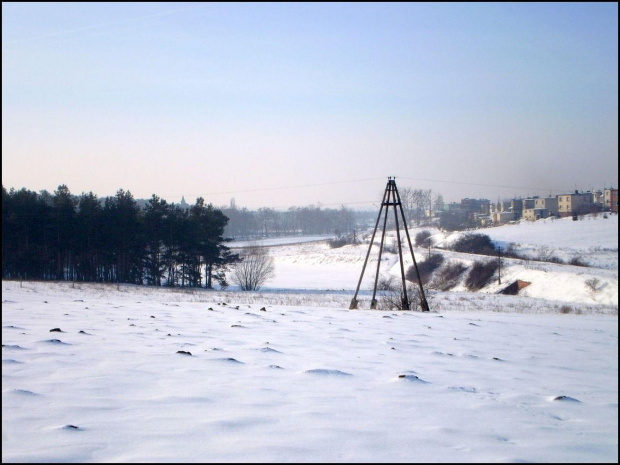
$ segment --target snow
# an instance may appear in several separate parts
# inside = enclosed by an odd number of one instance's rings
[[[588,214],[580,217],[579,221],[573,221],[572,217],[558,219],[550,218],[533,222],[524,220],[514,224],[509,224],[480,230],[475,232],[488,235],[496,244],[505,250],[512,243],[516,251],[523,255],[534,257],[538,256],[542,253],[551,253],[566,262],[575,257],[581,257],[590,264],[596,267],[618,270],[618,216],[607,214],[605,219],[603,214]],[[460,237],[463,233],[458,232],[449,235],[436,234],[432,237],[438,246],[447,245]]]
[[[579,222],[547,222],[482,230],[497,241],[518,242],[524,247],[550,247],[549,239],[543,240],[545,227],[565,227],[561,246],[573,254],[585,249],[600,268],[507,260],[505,281],[527,278],[533,283],[516,296],[499,295],[497,282],[474,294],[460,289],[442,293],[429,289],[430,313],[367,310],[377,262],[371,253],[361,293],[362,310],[347,310],[367,252],[367,244],[332,249],[324,242],[269,247],[276,264],[276,277],[259,292],[215,291],[87,284],[2,281],[2,462],[618,462],[617,217]],[[380,272],[394,274],[399,268],[395,255],[387,253]],[[587,277],[599,277],[601,289],[595,292],[583,285]],[[479,257],[445,252],[450,259],[471,262]],[[424,249],[416,249],[416,259],[424,260]],[[615,249],[615,260],[600,257]],[[541,231],[528,237],[526,232],[537,228]]]
[[[532,260],[502,259],[502,284],[495,281],[484,288],[480,292],[495,294],[517,279],[533,283],[520,292],[521,296],[571,304],[593,304],[618,309],[618,215],[611,215],[607,220],[600,215],[586,215],[585,220],[575,221],[570,218],[551,220],[542,220],[479,230],[473,232],[489,235],[494,242],[503,246],[513,242],[516,251],[525,256],[536,257],[542,252],[562,258],[565,262],[577,256],[592,266],[577,266]],[[368,244],[352,245],[331,249],[326,241],[301,244],[292,244],[269,248],[275,263],[276,277],[265,284],[263,291],[335,290],[355,292],[368,249]],[[475,260],[490,260],[494,258],[448,251],[444,247],[461,236],[463,232],[445,233],[433,228],[422,227],[409,230],[412,240],[420,230],[430,230],[436,247],[431,252],[444,254],[445,259],[463,262],[470,267]],[[361,288],[362,292],[373,288],[377,265],[379,238],[376,237],[374,246],[370,253]],[[379,274],[400,277],[400,266],[397,254],[384,251]],[[427,256],[427,249],[414,247],[417,263],[423,262]],[[413,264],[408,247],[403,248],[405,269]],[[595,291],[586,283],[592,280],[599,280]],[[452,290],[458,292],[468,291],[461,284]],[[394,232],[388,234],[387,241],[393,241]]]

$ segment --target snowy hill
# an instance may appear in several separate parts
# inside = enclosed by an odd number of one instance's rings
[[[571,218],[526,222],[472,231],[487,235],[498,245],[506,249],[511,243],[518,254],[531,259],[502,259],[501,284],[497,278],[479,291],[493,295],[518,279],[532,284],[520,291],[519,296],[573,304],[589,304],[613,308],[618,306],[618,215],[612,215],[605,220],[602,215],[587,215],[584,220],[574,222]],[[275,260],[276,276],[264,286],[263,291],[295,292],[295,290],[334,291],[354,293],[368,249],[368,243],[332,249],[326,241],[301,244],[272,246],[278,242],[272,239],[270,251]],[[434,247],[432,253],[442,253],[446,260],[458,261],[469,267],[477,260],[492,260],[492,257],[446,251],[447,246],[465,233],[461,232],[447,234],[433,228],[412,228],[409,235],[413,238],[420,230],[430,230]],[[361,289],[367,291],[373,288],[377,264],[379,239],[375,237],[375,244],[370,254]],[[398,255],[384,251],[379,273],[400,276]],[[541,261],[541,258],[557,257],[564,263],[576,258],[590,266],[578,266]],[[414,247],[416,258],[419,264],[428,258],[427,249]],[[450,292],[468,292],[462,284],[453,288]],[[413,264],[408,252],[404,261],[407,268]],[[393,241],[395,234],[390,231],[387,241]]]

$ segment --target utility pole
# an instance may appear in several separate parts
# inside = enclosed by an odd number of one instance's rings
[[[400,213],[412,257],[415,270],[418,278],[420,303],[422,311],[430,311],[425,295],[422,283],[410,238],[400,197],[393,177],[388,177],[388,181],[381,205],[362,270],[354,296],[352,299],[349,309],[357,309],[358,302],[357,297],[377,230],[383,209],[385,207],[384,219],[375,279],[373,293],[370,308],[375,310],[377,305],[376,296],[378,278],[384,244],[389,207],[393,207],[394,211],[395,227],[397,236],[396,241],[400,263],[402,286],[402,300],[401,305],[403,310],[409,310],[410,308],[407,294],[401,242],[400,237],[400,230],[398,216],[398,211]]]
[[[498,246],[498,283],[501,284],[501,248],[502,247]]]

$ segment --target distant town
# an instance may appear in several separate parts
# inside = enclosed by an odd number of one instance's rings
[[[442,227],[448,228],[452,225],[468,223],[472,226],[484,227],[503,224],[522,219],[532,221],[552,217],[560,218],[572,216],[575,218],[581,215],[598,212],[618,212],[618,188],[606,188],[602,190],[581,192],[576,190],[574,192],[545,197],[536,196],[525,198],[515,198],[504,201],[492,202],[486,199],[477,199],[465,198],[458,202],[445,203],[440,213]]]

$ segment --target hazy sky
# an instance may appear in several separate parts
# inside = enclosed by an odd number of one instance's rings
[[[309,4],[125,3],[2,3],[2,182],[5,187],[54,190],[63,183],[75,194],[91,191],[103,198],[122,188],[143,199],[155,194],[175,203],[183,196],[192,204],[198,195],[217,205],[228,204],[233,196],[238,206],[340,205],[361,206],[358,202],[376,201],[390,176],[396,176],[397,186],[432,189],[449,201],[467,197],[499,198],[618,186],[618,3]]]

